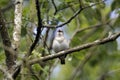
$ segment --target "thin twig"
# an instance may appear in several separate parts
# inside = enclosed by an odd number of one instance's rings
[[[52,28],[56,28],[61,27],[69,23],[79,14],[80,14],[80,12],[87,8],[89,8],[101,3],[107,1],[105,0],[98,2],[88,6],[82,7],[82,3],[80,4],[80,8],[72,15],[74,16],[72,16],[65,22],[59,25],[43,25],[43,27]]]
[[[107,77],[114,74],[115,73],[120,72],[120,69],[115,69],[117,70],[110,70],[106,72],[105,72],[96,80],[105,80],[106,78]]]
[[[49,73],[46,79],[46,80],[50,80],[51,74],[56,66],[57,66],[58,62],[58,60],[57,60],[50,66],[49,71]]]
[[[89,53],[85,55],[85,57],[82,61],[81,60],[79,64],[75,69],[70,77],[70,79],[68,80],[74,80],[76,76],[79,72],[80,75],[82,71],[84,66],[90,59],[93,55],[94,53],[95,55],[95,52],[91,52],[96,48],[92,48],[90,52],[89,50]]]
[[[83,31],[91,29],[103,27],[101,26],[106,25],[110,23],[110,21],[106,21],[105,23],[99,23],[95,25],[93,25],[89,27],[79,29],[77,28],[73,34],[70,40],[71,41],[74,37],[75,35]]]
[[[56,27],[56,28],[61,27],[69,23],[82,11],[87,8],[89,8],[96,5],[101,3],[105,1],[100,1],[102,2],[98,2],[94,4],[84,7],[80,6],[81,7],[77,10],[79,11],[75,11],[77,12],[70,18],[65,22],[57,26]]]
[[[29,66],[29,70],[30,70],[32,76],[36,78],[36,80],[40,80],[38,76],[37,77],[37,73],[36,75],[34,71],[32,68],[32,66]]]

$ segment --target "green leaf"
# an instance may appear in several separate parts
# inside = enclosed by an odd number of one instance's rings
[[[27,33],[26,27],[22,27],[21,32],[21,36],[25,36]]]
[[[112,11],[115,9],[120,8],[120,0],[114,0],[111,6]]]
[[[120,25],[120,14],[114,23],[113,26],[115,27],[119,27]]]
[[[66,3],[62,2],[64,3],[60,3],[58,7],[57,5],[57,8],[58,10],[62,10],[69,7]]]

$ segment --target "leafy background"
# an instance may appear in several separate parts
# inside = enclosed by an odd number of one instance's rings
[[[39,76],[40,76],[41,80],[46,80],[49,76],[51,80],[72,80],[73,76],[75,80],[104,80],[103,77],[106,80],[120,80],[120,75],[119,77],[120,71],[120,41],[119,37],[116,41],[97,46],[77,52],[75,52],[72,54],[67,56],[65,65],[61,65],[59,62],[55,63],[58,59],[51,60],[47,62],[46,61],[46,66],[43,68],[37,64],[35,64],[32,66],[35,73]],[[73,47],[97,40],[98,39],[104,39],[102,38],[109,36],[111,32],[112,33],[119,32],[120,28],[119,29],[120,23],[120,0],[107,0],[103,3],[100,3],[92,7],[87,8],[82,11],[79,15],[68,24],[62,27],[64,30],[68,39],[71,39],[70,47]],[[43,24],[58,25],[66,21],[78,10],[80,6],[79,0],[54,0],[57,8],[57,12],[55,16],[54,14],[55,10],[51,0],[39,0],[41,8],[41,15],[43,22]],[[24,0],[23,7],[22,25],[21,36],[21,42],[19,52],[20,50],[19,59],[21,61],[23,56],[26,52],[27,54],[28,46],[33,43],[32,42],[34,38],[33,34],[34,30],[37,26],[37,20],[35,2],[34,0]],[[4,19],[6,20],[6,25],[8,28],[9,34],[12,41],[12,33],[14,25],[14,7],[12,4],[11,8],[5,11],[4,10],[5,7],[12,3],[13,0],[0,0],[0,6],[1,10],[3,10]],[[35,50],[33,51],[33,55],[30,57],[33,58],[38,57],[42,55],[39,55],[43,49],[43,47],[41,44],[42,42],[40,40],[39,44]],[[23,74],[27,76],[25,78],[24,80],[28,79],[31,80],[35,80],[35,78],[29,74],[29,71],[25,68],[22,73],[21,73],[17,79],[17,80],[21,80],[20,79]],[[4,50],[3,52],[1,37],[0,40],[0,64],[5,65],[5,61]],[[82,4],[80,5],[85,6],[88,6],[98,2],[102,0],[81,0]],[[93,28],[88,29],[81,31],[79,31],[73,38],[72,35],[78,30],[80,30],[85,28],[95,26],[99,24],[101,24],[100,26]],[[91,56],[84,64],[83,63],[86,58],[87,54],[88,55],[91,54]],[[39,73],[40,70],[43,70],[43,74],[41,76]],[[2,73],[0,71],[0,79],[4,78],[3,77]],[[55,29],[51,29],[49,36],[51,36],[52,32]],[[45,30],[43,30],[43,36],[45,36],[44,34]],[[80,64],[83,64],[82,69],[81,67]],[[51,73],[48,71],[52,69]],[[48,45],[50,43],[49,42],[50,38],[48,41]],[[55,66],[52,65],[55,64]],[[46,52],[48,55],[47,51]]]

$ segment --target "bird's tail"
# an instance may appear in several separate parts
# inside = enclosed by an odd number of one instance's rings
[[[65,58],[60,58],[61,64],[65,64]]]

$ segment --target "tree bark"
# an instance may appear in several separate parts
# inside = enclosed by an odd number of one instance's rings
[[[21,33],[22,17],[22,8],[23,0],[15,0],[15,10],[14,14],[15,16],[14,21],[14,25],[13,38],[13,42],[12,47],[17,51],[18,48],[20,43]]]
[[[6,27],[5,26],[5,22],[3,18],[1,10],[0,11],[0,32],[3,44],[4,52],[5,50],[6,61],[7,69],[10,74],[14,73],[15,65],[16,65],[15,60],[16,62],[16,56],[15,52],[12,47],[11,44],[11,43],[8,31]]]

